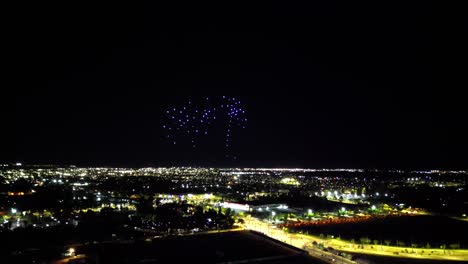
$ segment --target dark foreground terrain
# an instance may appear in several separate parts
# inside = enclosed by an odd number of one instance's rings
[[[284,263],[324,263],[310,257],[307,253],[263,236],[253,232],[241,232],[216,233],[184,236],[175,236],[142,241],[114,242],[86,245],[78,245],[74,247],[77,255],[86,255],[85,259],[78,263],[120,264],[149,263],[269,263],[281,264]],[[12,263],[35,263],[30,260],[24,259],[11,259]],[[65,259],[46,262],[47,263],[76,263]]]

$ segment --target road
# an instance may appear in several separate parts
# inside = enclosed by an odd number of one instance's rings
[[[317,249],[310,244],[314,241],[311,237],[304,236],[296,234],[290,234],[283,231],[267,223],[261,221],[255,218],[250,217],[246,217],[244,220],[244,228],[262,233],[272,238],[288,244],[301,249],[308,251],[310,255],[314,257],[329,263],[357,264],[357,262],[352,261],[348,259],[335,255],[329,252],[324,251]]]
[[[357,263],[347,259],[341,258],[317,249],[311,244],[315,241],[327,247],[331,247],[336,250],[349,253],[373,255],[389,257],[406,258],[433,260],[460,261],[464,261],[468,260],[468,250],[455,250],[433,249],[418,249],[378,245],[365,245],[364,248],[359,248],[357,244],[352,244],[346,241],[338,239],[329,239],[321,238],[316,236],[299,234],[289,234],[269,224],[252,217],[246,217],[244,228],[254,230],[263,233],[271,237],[299,248],[307,250],[313,257],[323,257],[324,254],[330,262],[329,256],[334,256],[335,262],[331,263],[338,263],[335,261],[344,261],[339,263]]]

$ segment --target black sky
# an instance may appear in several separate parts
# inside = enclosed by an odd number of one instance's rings
[[[429,1],[414,1],[410,3],[352,2],[289,3],[272,1],[262,4],[157,4],[149,2],[112,4],[42,4],[28,23],[19,46],[20,70],[24,74],[20,81],[26,90],[16,93],[13,106],[5,113],[12,118],[13,129],[0,159],[9,162],[21,161],[27,163],[129,166],[159,166],[182,165],[217,166],[418,168],[468,168],[466,112],[443,108],[431,93],[433,86],[433,8]],[[161,116],[166,107],[206,94],[237,95],[249,110],[249,128],[235,135],[234,146],[240,159],[235,162],[226,160],[215,139],[196,150],[181,146],[173,147],[163,139]]]

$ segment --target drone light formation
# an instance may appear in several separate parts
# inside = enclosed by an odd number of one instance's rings
[[[216,128],[224,127],[224,146],[226,153],[226,158],[238,159],[232,152],[233,137],[238,129],[245,129],[247,125],[246,111],[240,100],[232,96],[211,96],[186,102],[180,106],[173,106],[165,110],[163,130],[165,130],[166,139],[170,141],[172,145],[183,144],[189,144],[195,149],[200,142],[201,138],[209,136],[212,133],[219,133],[214,126],[216,124]]]

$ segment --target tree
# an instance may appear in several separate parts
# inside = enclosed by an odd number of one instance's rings
[[[367,237],[364,237],[360,238],[361,245],[362,244],[370,244],[371,242],[371,240]]]
[[[377,240],[373,240],[374,245],[378,245],[379,243],[379,241]]]
[[[226,216],[228,217],[232,215],[232,210],[229,208],[227,208],[225,213],[225,217]]]
[[[444,255],[446,253],[445,248],[446,250],[446,246],[447,245],[443,244],[439,247],[444,250]]]
[[[459,249],[460,247],[460,243],[453,243],[455,244],[451,244],[448,246],[452,249]]]
[[[391,240],[384,240],[384,242],[388,247],[391,243]]]
[[[427,242],[425,247],[428,249],[432,247],[431,246],[429,242]]]
[[[150,214],[154,212],[153,203],[153,202],[152,198],[142,197],[137,200],[137,202],[136,207],[138,212],[142,214]]]

